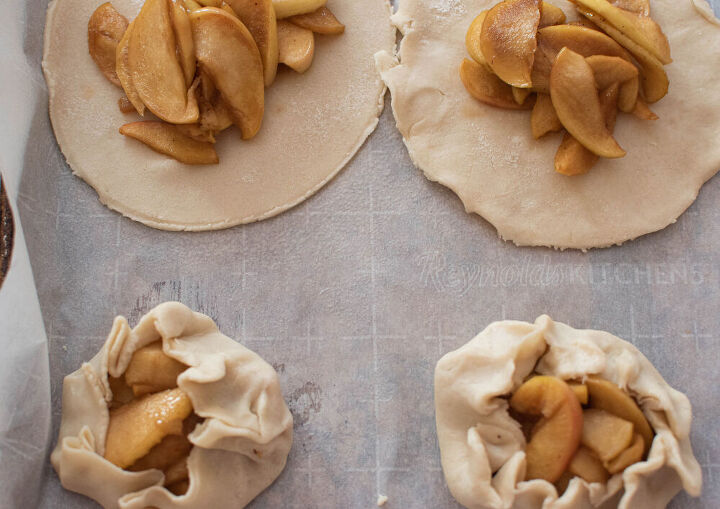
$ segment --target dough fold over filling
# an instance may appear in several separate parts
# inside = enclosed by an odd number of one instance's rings
[[[507,321],[493,323],[474,339],[459,349],[446,355],[438,362],[435,372],[435,399],[436,421],[443,471],[450,490],[461,505],[474,509],[527,508],[581,508],[617,507],[621,509],[663,508],[682,488],[693,496],[699,496],[702,488],[701,468],[693,454],[689,438],[692,416],[691,406],[686,396],[670,387],[648,360],[631,344],[606,332],[574,329],[542,315],[533,323]],[[511,416],[507,397],[514,393],[533,372],[562,379],[583,381],[591,377],[599,377],[623,389],[637,402],[655,433],[647,457],[610,477],[605,483],[597,482],[590,483],[579,477],[572,478],[560,497],[554,484],[540,479],[526,481],[526,439],[519,422]]]
[[[138,509],[147,508],[243,507],[273,482],[284,468],[292,442],[293,419],[283,399],[277,374],[274,369],[256,354],[221,333],[211,319],[180,304],[170,302],[154,308],[132,330],[124,317],[117,317],[105,345],[95,357],[65,378],[63,386],[63,412],[58,442],[51,456],[51,461],[64,487],[92,498],[106,508]],[[109,426],[119,395],[112,392],[111,383],[126,375],[134,354],[159,342],[162,346],[162,353],[187,367],[177,378],[177,388],[140,398],[179,392],[189,397],[195,416],[187,437],[192,445],[187,459],[188,484],[179,496],[163,486],[171,471],[154,469],[132,471],[123,469],[105,458]]]

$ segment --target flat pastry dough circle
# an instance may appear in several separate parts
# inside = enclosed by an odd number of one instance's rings
[[[641,121],[625,113],[619,117],[615,135],[628,154],[623,159],[601,160],[587,175],[569,178],[554,172],[554,156],[562,136],[556,133],[535,141],[531,134],[529,112],[501,110],[481,103],[470,96],[459,79],[459,65],[467,55],[465,36],[470,23],[481,11],[489,8],[499,0],[401,0],[393,21],[404,35],[397,60],[387,53],[377,57],[378,66],[391,92],[394,115],[414,163],[431,179],[449,187],[460,197],[467,211],[479,214],[495,226],[500,236],[517,244],[582,249],[614,245],[669,226],[694,201],[702,184],[720,170],[720,88],[716,85],[720,63],[720,27],[704,0],[651,0],[652,15],[668,36],[674,62],[666,67],[670,82],[670,93],[651,107],[661,118],[655,122]],[[574,6],[563,0],[551,1],[566,12],[570,20],[577,17]]]
[[[687,397],[669,386],[646,357],[631,344],[607,332],[575,329],[542,315],[533,323],[506,321],[493,323],[475,338],[457,350],[446,354],[437,364],[435,371],[435,399],[436,423],[443,470],[450,491],[460,504],[472,509],[578,509],[582,508],[657,509],[663,507],[683,488],[692,496],[699,496],[702,488],[702,470],[693,454],[689,438],[693,411]],[[638,402],[656,434],[646,460],[636,463],[610,478],[607,483],[589,483],[578,477],[573,478],[564,494],[559,498],[554,486],[545,480],[525,481],[525,439],[519,423],[509,416],[507,398],[533,371],[567,380],[597,375],[627,390]]]
[[[310,69],[303,75],[281,68],[276,81],[266,92],[265,117],[259,134],[252,140],[242,142],[238,128],[219,134],[217,148],[220,164],[200,167],[184,165],[118,133],[119,126],[141,117],[121,114],[117,102],[124,92],[108,82],[88,54],[87,22],[101,0],[54,0],[48,9],[43,66],[50,96],[50,116],[59,145],[73,171],[96,189],[101,203],[151,227],[169,230],[212,230],[260,220],[273,216],[303,201],[323,186],[344,167],[376,127],[382,107],[385,87],[374,66],[373,54],[381,50],[393,50],[396,30],[390,25],[388,0],[330,0],[328,5],[347,28],[341,36],[316,36],[315,59]],[[113,0],[113,5],[129,19],[134,19],[142,4],[142,0]]]
[[[159,305],[144,316],[132,331],[124,317],[117,317],[105,344],[99,353],[75,372],[65,377],[63,384],[62,418],[58,441],[50,459],[64,487],[92,498],[107,509],[146,509],[244,507],[275,480],[284,468],[292,444],[293,418],[283,398],[277,372],[256,354],[221,333],[209,317],[192,311],[181,303],[171,302]],[[124,373],[135,351],[160,339],[165,354],[189,366],[178,378],[178,385],[191,399],[195,413],[206,419],[187,436],[193,445],[187,462],[190,479],[187,494],[176,496],[163,487],[163,474],[160,470],[130,471],[121,469],[103,458],[109,420],[108,405],[113,399],[107,376],[119,377]]]

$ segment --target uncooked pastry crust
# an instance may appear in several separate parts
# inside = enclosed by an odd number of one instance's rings
[[[467,344],[443,357],[437,364],[435,372],[435,402],[437,430],[444,474],[453,496],[463,505],[472,509],[576,509],[582,508],[657,509],[663,507],[683,488],[692,496],[699,496],[702,485],[701,469],[693,454],[689,439],[692,411],[687,397],[669,386],[646,357],[631,344],[607,332],[575,329],[542,315],[533,323],[506,321],[493,323]],[[589,375],[599,375],[627,390],[635,397],[656,433],[647,460],[635,464],[615,475],[605,484],[588,482],[575,477],[560,499],[552,483],[543,480],[523,481],[525,473],[525,440],[519,424],[509,416],[506,396],[514,392],[533,371],[566,379],[581,379]]]
[[[716,86],[720,61],[720,26],[708,20],[713,15],[705,0],[651,0],[652,17],[661,24],[670,41],[674,62],[666,67],[670,82],[670,94],[650,107],[661,117],[655,122],[637,120],[629,115],[620,115],[615,135],[628,154],[624,159],[603,159],[587,175],[570,178],[554,173],[554,155],[560,142],[560,135],[549,135],[537,141],[531,137],[529,112],[503,110],[482,104],[468,95],[459,78],[459,64],[468,56],[464,43],[466,31],[476,15],[499,0],[402,0],[393,21],[404,35],[398,57],[400,64],[389,53],[377,56],[378,67],[391,92],[394,115],[414,164],[424,171],[427,178],[451,188],[462,200],[467,211],[479,214],[495,226],[500,236],[517,244],[582,249],[614,245],[669,226],[694,201],[702,184],[720,170],[720,87]],[[563,0],[551,0],[568,14],[569,19],[577,17],[571,4]]]
[[[64,487],[92,498],[108,509],[243,507],[274,481],[283,469],[292,443],[293,420],[283,398],[276,371],[256,354],[220,333],[212,319],[177,302],[160,304],[143,317],[132,331],[124,317],[117,317],[107,340],[100,352],[77,371],[65,377],[63,385],[63,412],[58,442],[50,457]],[[122,470],[103,458],[105,439],[109,420],[108,405],[112,398],[107,375],[118,377],[126,370],[134,351],[158,340],[162,341],[164,353],[189,366],[178,378],[178,385],[191,399],[195,413],[206,419],[187,437],[194,445],[188,459],[190,486],[186,495],[176,496],[162,487],[163,475],[158,469],[135,472]]]
[[[137,141],[128,139],[117,133],[120,126],[140,117],[120,113],[117,103],[123,91],[107,81],[89,56],[87,44],[87,21],[101,0],[53,0],[48,9],[43,66],[50,96],[50,115],[59,145],[73,171],[95,188],[101,202],[129,217],[153,227],[168,230],[212,230],[260,220],[273,216],[305,200],[336,175],[353,156],[376,126],[382,109],[385,86],[374,67],[373,55],[380,50],[393,50],[396,30],[390,25],[388,0],[330,0],[328,5],[348,28],[342,36],[317,36],[313,66],[302,76],[284,68],[266,94],[266,112],[262,129],[256,138],[244,142],[235,128],[221,134],[216,147],[221,164],[202,167],[187,166],[153,151]],[[134,19],[142,4],[142,0],[113,0],[113,5],[129,19]]]

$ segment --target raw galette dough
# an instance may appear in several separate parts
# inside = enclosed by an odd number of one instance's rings
[[[141,118],[120,113],[117,102],[124,92],[106,80],[88,54],[87,20],[103,0],[53,0],[48,8],[43,66],[50,96],[49,112],[58,143],[73,172],[95,188],[101,202],[129,217],[153,227],[168,230],[212,230],[260,220],[276,215],[308,198],[341,170],[376,127],[383,104],[385,86],[375,69],[373,55],[380,50],[393,50],[396,33],[389,20],[388,0],[329,0],[328,5],[347,28],[341,36],[316,36],[315,57],[311,68],[303,75],[281,68],[275,83],[266,92],[265,115],[262,128],[254,139],[242,142],[238,128],[233,128],[219,135],[216,147],[221,164],[200,167],[184,165],[118,133],[119,126]],[[112,4],[129,19],[134,19],[144,0],[113,0]]]
[[[211,319],[178,303],[165,303],[153,309],[131,330],[125,317],[117,317],[104,347],[93,359],[65,378],[63,386],[63,412],[58,442],[50,458],[64,487],[92,498],[108,509],[243,507],[274,481],[283,469],[292,443],[293,419],[283,399],[276,371],[256,354],[222,334]],[[190,367],[178,377],[178,385],[191,399],[195,413],[206,419],[188,436],[193,446],[188,459],[190,482],[187,494],[178,497],[163,487],[163,473],[158,470],[135,472],[123,470],[103,458],[106,434],[109,421],[108,404],[112,399],[107,375],[118,377],[126,370],[134,351],[158,340],[162,341],[164,353]]]
[[[435,372],[435,402],[437,430],[444,474],[453,496],[463,505],[472,509],[573,509],[584,508],[657,509],[665,506],[682,487],[691,495],[699,496],[702,485],[701,469],[693,454],[689,438],[691,423],[691,406],[686,396],[670,387],[647,359],[631,344],[606,332],[574,329],[542,315],[533,323],[506,321],[493,323],[463,347],[446,355],[438,362]],[[506,396],[514,392],[533,371],[566,379],[580,379],[589,375],[599,375],[627,390],[635,397],[656,433],[647,460],[630,466],[623,472],[612,476],[607,483],[590,483],[575,477],[560,499],[553,485],[543,480],[523,481],[525,473],[525,439],[519,424],[509,416]]]
[[[615,135],[628,155],[621,159],[602,159],[587,175],[569,178],[554,172],[554,155],[562,138],[559,133],[536,140],[531,136],[529,111],[504,111],[481,103],[470,96],[459,79],[459,66],[467,54],[464,37],[471,22],[480,12],[496,4],[499,0],[399,0],[399,9],[392,19],[404,36],[397,59],[385,52],[377,57],[378,67],[392,94],[393,112],[413,161],[429,179],[451,188],[461,199],[467,211],[477,213],[494,225],[501,237],[520,245],[536,245],[580,249],[613,245],[667,227],[694,201],[702,184],[720,169],[720,88],[717,83],[720,66],[720,28],[705,0],[651,0],[652,16],[661,25],[670,42],[674,62],[666,67],[670,82],[670,94],[650,107],[661,117],[655,122],[641,121],[624,114],[619,117]],[[551,0],[568,14],[568,19],[576,19],[575,8],[565,0]]]

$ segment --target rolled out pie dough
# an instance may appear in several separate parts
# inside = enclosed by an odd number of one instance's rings
[[[463,505],[472,509],[611,509],[658,509],[664,507],[683,487],[690,495],[699,496],[702,485],[701,469],[693,454],[689,438],[692,416],[691,406],[686,396],[670,387],[646,357],[631,344],[606,332],[575,329],[541,315],[534,324],[515,321],[495,322],[459,350],[446,354],[438,363],[435,372],[435,405],[437,430],[444,474],[453,496]],[[589,483],[576,476],[560,499],[553,485],[543,480],[525,481],[525,439],[519,423],[509,416],[506,396],[514,392],[533,371],[567,380],[597,375],[625,389],[635,397],[656,433],[647,459],[631,466],[610,478],[607,483]]]
[[[375,69],[373,55],[380,50],[393,50],[396,30],[390,25],[388,0],[329,0],[328,5],[347,28],[341,36],[316,36],[315,58],[311,68],[303,75],[282,68],[275,83],[266,92],[266,108],[262,129],[254,139],[242,142],[238,128],[221,133],[216,147],[221,164],[201,167],[184,165],[118,133],[120,125],[139,119],[137,115],[123,115],[116,104],[123,92],[106,80],[88,54],[87,20],[103,0],[53,0],[48,8],[43,66],[50,96],[50,115],[58,143],[74,173],[96,188],[101,203],[151,227],[169,230],[212,230],[260,220],[276,215],[308,198],[341,170],[375,128],[382,108],[385,86]],[[134,19],[142,4],[142,0],[112,0],[113,5],[129,19]]]
[[[414,163],[430,179],[449,187],[460,197],[467,211],[477,213],[494,225],[501,237],[517,244],[582,249],[614,245],[669,226],[694,201],[702,184],[720,170],[720,87],[717,82],[720,65],[720,28],[705,0],[651,0],[651,13],[669,38],[674,62],[666,67],[670,82],[669,95],[651,107],[661,118],[654,122],[638,120],[629,115],[621,114],[614,134],[628,155],[621,159],[602,159],[588,174],[570,178],[554,173],[554,156],[562,135],[549,135],[537,141],[531,136],[529,112],[501,110],[481,103],[470,96],[459,79],[459,65],[466,56],[465,35],[472,20],[482,11],[496,4],[499,0],[401,0],[393,21],[404,35],[397,58],[385,52],[377,57],[378,67],[391,92],[394,115]],[[565,11],[569,20],[577,17],[574,6],[565,0],[550,0]]]
[[[65,488],[91,497],[107,509],[231,508],[242,508],[276,479],[283,469],[292,444],[293,420],[283,398],[276,371],[256,354],[222,334],[211,319],[180,304],[171,302],[160,305],[146,314],[132,331],[124,317],[117,317],[105,345],[95,357],[64,379],[62,420],[57,444],[51,456],[51,461]],[[194,444],[188,459],[190,482],[188,493],[177,497],[163,487],[163,473],[157,469],[134,472],[122,470],[103,458],[109,418],[108,403],[113,399],[107,376],[118,377],[124,373],[135,351],[158,340],[162,341],[164,353],[190,367],[178,377],[178,385],[191,399],[195,413],[206,419],[187,437]]]

